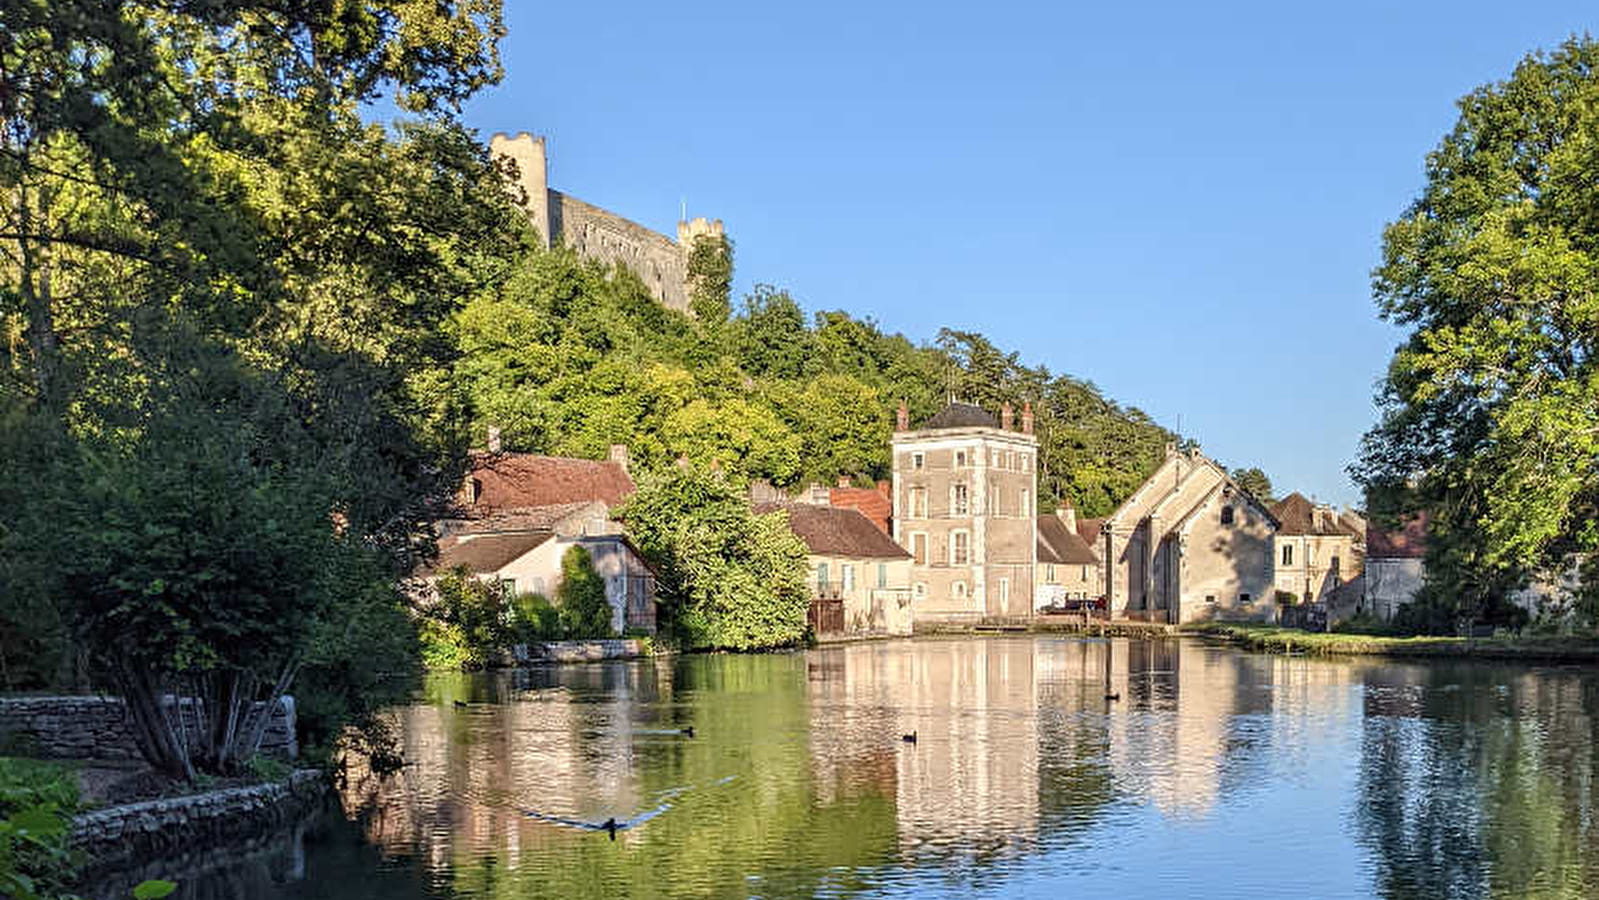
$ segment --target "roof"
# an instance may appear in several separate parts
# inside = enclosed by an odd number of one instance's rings
[[[614,507],[634,492],[635,486],[624,467],[618,462],[513,453],[474,453],[471,477],[478,485],[476,501],[470,505],[472,514],[479,516],[506,510],[594,501],[598,500]]]
[[[1430,517],[1424,512],[1406,520],[1399,529],[1368,527],[1366,538],[1367,549],[1366,558],[1421,558],[1425,556],[1427,541],[1427,525]]]
[[[845,487],[830,489],[829,496],[831,505],[836,508],[852,508],[861,512],[873,525],[886,534],[889,529],[889,520],[892,512],[890,501],[883,488],[864,488]]]
[[[553,533],[546,531],[528,531],[478,535],[465,540],[458,538],[448,538],[440,542],[439,560],[430,568],[424,569],[421,574],[431,574],[463,567],[474,574],[486,574],[496,572],[553,538]]]
[[[1077,531],[1080,537],[1091,546],[1097,546],[1102,532],[1102,528],[1105,518],[1080,519],[1077,522]]]
[[[979,406],[972,404],[952,402],[941,411],[930,418],[922,425],[922,429],[936,429],[978,427],[1000,428],[1000,423],[996,417]]]
[[[903,559],[911,556],[856,509],[800,504],[763,503],[756,506],[755,511],[760,514],[778,511],[788,511],[790,529],[805,543],[810,553],[815,555],[857,558]]]
[[[1282,535],[1347,535],[1358,536],[1356,532],[1336,514],[1329,514],[1325,511],[1318,512],[1314,504],[1298,492],[1294,492],[1273,505],[1270,511],[1280,522],[1278,533]]]
[[[440,524],[445,534],[483,533],[488,532],[521,532],[545,530],[553,530],[569,517],[588,512],[605,514],[606,508],[602,501],[580,501],[545,506],[504,508],[489,510],[472,519],[446,520]]]
[[[1066,522],[1056,515],[1037,516],[1037,554],[1039,563],[1076,564],[1096,564],[1099,560],[1092,547],[1075,531],[1067,527]]]

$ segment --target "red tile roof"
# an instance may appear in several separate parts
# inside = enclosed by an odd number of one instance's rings
[[[480,453],[474,455],[470,478],[476,487],[476,500],[467,506],[473,516],[484,516],[515,509],[550,506],[599,500],[614,508],[636,489],[625,469],[617,462],[512,453]]]
[[[1098,562],[1098,557],[1093,548],[1079,533],[1068,528],[1065,522],[1057,515],[1037,516],[1037,548],[1038,562],[1062,564],[1094,564]]]
[[[889,533],[889,521],[891,514],[891,504],[885,491],[877,488],[865,488],[844,487],[830,489],[830,504],[836,508],[855,508],[885,534]]]
[[[851,558],[907,558],[911,555],[857,510],[805,504],[764,503],[756,505],[755,512],[762,514],[783,510],[788,511],[790,529],[805,543],[811,554]]]
[[[1367,559],[1380,558],[1420,558],[1425,555],[1427,542],[1426,532],[1429,516],[1424,512],[1406,520],[1399,529],[1391,530],[1369,526],[1366,535]]]

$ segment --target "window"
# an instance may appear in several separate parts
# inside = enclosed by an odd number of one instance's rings
[[[927,533],[914,533],[910,535],[911,551],[914,564],[919,565],[926,565],[928,561],[927,554]]]
[[[1315,565],[1315,548],[1314,544],[1307,544],[1306,560],[1305,561],[1307,566],[1311,566]]]
[[[517,581],[513,578],[509,579],[499,579],[499,585],[504,594],[508,596],[517,594]]]
[[[1046,567],[1046,583],[1052,584],[1057,583],[1055,564],[1048,564]]]
[[[1248,593],[1241,593],[1239,596],[1239,602],[1242,604],[1250,604],[1252,601],[1252,596]]]
[[[999,450],[991,450],[990,457],[990,462],[993,467],[998,468],[1000,464],[1001,455]]]
[[[1015,453],[1006,450],[1005,457],[1004,467],[1008,469],[1015,469]]]
[[[1340,559],[1338,555],[1333,555],[1330,560],[1330,571],[1336,580],[1340,572]]]
[[[824,590],[828,587],[829,579],[829,572],[828,563],[818,563],[816,567],[816,583],[819,590]]]
[[[1089,567],[1086,565],[1082,565],[1080,572],[1080,581],[1087,582],[1089,578]]]
[[[918,582],[913,585],[912,593],[914,597],[918,599],[924,598],[927,594],[927,586],[925,582]]]
[[[950,565],[968,565],[970,561],[970,537],[967,531],[953,531],[950,536]]]
[[[925,454],[921,452],[913,452],[911,455],[911,468],[918,470],[923,469],[925,465]]]
[[[951,584],[951,596],[955,599],[966,599],[968,595],[968,589],[967,584],[963,581],[957,580]]]
[[[957,450],[955,453],[955,468],[965,468],[968,464],[968,453],[964,450]]]
[[[970,510],[968,486],[964,484],[954,484],[951,490],[952,497],[951,502],[952,516],[969,516]]]
[[[999,598],[1002,603],[1008,602],[1010,595],[1010,583],[1008,578],[1003,577],[999,579]]]
[[[845,593],[851,592],[854,587],[854,566],[850,564],[843,564],[841,567],[841,574],[842,588]]]
[[[1216,599],[1215,595],[1205,595],[1205,602],[1212,605],[1216,603]]]
[[[1019,500],[1018,516],[1024,518],[1030,516],[1030,508],[1031,500],[1030,491],[1024,488],[1020,491]]]
[[[909,489],[909,518],[916,519],[924,519],[928,517],[927,502],[927,488],[918,486]]]
[[[1223,506],[1220,515],[1220,523],[1224,525],[1231,525],[1234,521],[1234,509],[1230,506]]]
[[[1291,566],[1293,563],[1293,546],[1290,544],[1285,544],[1282,549],[1282,560],[1281,564],[1285,566]]]
[[[881,589],[887,587],[887,565],[880,562],[877,566],[877,588]]]

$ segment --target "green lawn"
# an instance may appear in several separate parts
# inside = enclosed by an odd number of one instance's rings
[[[1448,637],[1403,637],[1310,632],[1271,625],[1244,623],[1207,623],[1184,627],[1183,631],[1226,640],[1251,650],[1279,653],[1302,653],[1312,655],[1445,656],[1547,660],[1599,661],[1599,639],[1559,637],[1504,637],[1482,638]]]

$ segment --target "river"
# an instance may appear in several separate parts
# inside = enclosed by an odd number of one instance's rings
[[[1599,670],[1481,663],[1329,660],[1249,654],[1191,639],[1159,641],[1018,637],[865,643],[770,655],[711,655],[430,678],[417,702],[396,711],[408,767],[387,779],[355,770],[330,810],[311,823],[189,876],[178,898],[880,897],[1599,897],[1599,826],[1594,801]],[[615,835],[582,827],[614,818],[624,826]]]

